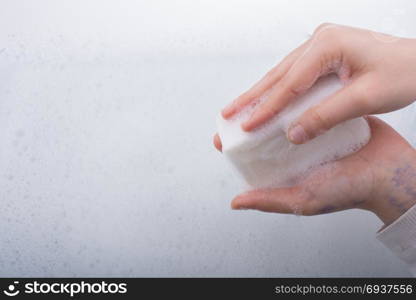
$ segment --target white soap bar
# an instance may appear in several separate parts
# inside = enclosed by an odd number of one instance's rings
[[[308,92],[294,100],[279,114],[263,126],[251,132],[246,132],[241,129],[241,123],[249,117],[256,106],[250,106],[229,120],[225,120],[220,114],[217,119],[218,132],[222,142],[222,152],[244,179],[251,189],[292,186],[307,172],[313,168],[327,162],[342,158],[358,150],[367,143],[370,138],[370,131],[367,121],[363,118],[358,118],[344,122],[302,145],[294,145],[287,140],[286,132],[291,123],[310,107],[318,103],[341,88],[341,84],[336,76],[332,75],[320,78]],[[257,105],[268,99],[264,96],[257,101]]]

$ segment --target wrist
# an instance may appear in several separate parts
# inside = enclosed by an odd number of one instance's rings
[[[392,223],[408,210],[416,204],[416,157],[411,162],[407,161],[407,162],[393,168],[384,174],[383,178],[379,182],[378,188],[379,193],[375,193],[375,199],[371,199],[373,204],[370,210],[378,216],[383,221],[386,226]]]
[[[384,224],[386,227],[392,223],[416,204],[416,201],[408,201],[405,199],[395,195],[390,195],[386,200],[380,201],[379,205],[371,210]]]

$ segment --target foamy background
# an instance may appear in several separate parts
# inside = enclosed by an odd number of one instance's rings
[[[238,192],[239,186],[220,154],[214,150],[210,140],[215,130],[215,116],[220,108],[259,78],[283,55],[302,41],[319,23],[327,21],[364,27],[405,36],[416,36],[414,1],[157,1],[1,1],[0,29],[0,276],[409,276],[407,268],[374,238],[381,224],[374,215],[356,210],[315,217],[301,217],[253,212],[234,212],[229,209],[229,201]],[[411,107],[384,117],[415,145],[415,108]]]

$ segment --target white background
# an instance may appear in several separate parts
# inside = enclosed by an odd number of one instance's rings
[[[215,115],[228,102],[247,88],[291,49],[308,37],[316,26],[326,21],[364,27],[409,37],[416,36],[415,1],[101,1],[32,1],[0,0],[0,276],[409,276],[407,268],[374,238],[382,223],[371,213],[355,210],[314,217],[304,217],[229,210],[230,199],[239,192],[239,185],[221,155],[214,150],[211,139],[215,131]],[[414,144],[415,113],[412,106],[385,118]]]

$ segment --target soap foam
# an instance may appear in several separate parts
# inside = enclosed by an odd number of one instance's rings
[[[251,132],[246,132],[241,129],[241,123],[247,120],[257,106],[267,100],[269,91],[231,119],[226,121],[220,114],[217,119],[218,132],[221,139],[223,153],[232,164],[239,174],[243,177],[250,188],[265,188],[291,186],[296,184],[308,170],[331,161],[339,159],[357,151],[367,143],[370,138],[370,131],[367,121],[363,118],[358,118],[344,122],[302,145],[294,145],[287,140],[286,133],[289,126],[305,111],[312,106],[317,104],[328,96],[339,90],[342,86],[338,78],[333,74],[319,79],[308,92],[294,100],[281,112],[266,124]]]

